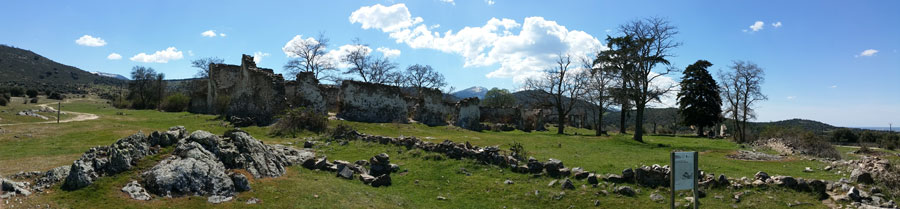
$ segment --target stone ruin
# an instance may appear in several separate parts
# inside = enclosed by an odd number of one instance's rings
[[[244,125],[254,124],[261,125],[267,125],[273,123],[276,115],[281,113],[287,106],[284,79],[280,74],[276,74],[270,69],[258,68],[253,61],[253,56],[243,55],[240,66],[224,64],[210,64],[209,80],[207,100],[209,108],[222,115],[233,122],[238,121]]]
[[[296,75],[296,80],[292,81],[288,81],[285,85],[285,93],[288,103],[293,107],[304,107],[318,113],[324,114],[327,113],[325,96],[319,87],[320,85],[314,74],[311,72],[302,72]]]
[[[346,80],[342,82],[339,99],[339,111],[336,116],[347,120],[363,122],[384,123],[396,122],[405,123],[408,121],[408,114],[405,102],[400,87]]]
[[[454,125],[458,127],[471,130],[481,130],[481,126],[480,122],[481,118],[480,107],[479,109],[480,100],[476,97],[471,97],[459,101],[455,106],[456,115],[455,116],[455,121]]]
[[[413,116],[414,120],[429,126],[433,126],[448,125],[447,121],[454,111],[450,104],[446,104],[443,99],[443,92],[437,89],[427,88],[421,90],[414,101],[415,101],[412,107]]]

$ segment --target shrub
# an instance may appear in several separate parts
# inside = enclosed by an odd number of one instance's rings
[[[36,98],[38,95],[38,91],[33,89],[29,89],[26,91],[26,95],[30,98]]]
[[[11,95],[8,93],[4,93],[0,92],[0,97],[4,98],[4,100],[5,98],[7,102],[11,100]]]
[[[851,130],[849,129],[844,128],[836,130],[832,133],[832,137],[831,141],[833,142],[846,143],[855,143],[858,141],[859,137]]]
[[[112,102],[112,106],[116,108],[123,109],[129,108],[131,106],[131,102],[128,100],[123,96],[117,96]]]
[[[526,155],[527,157],[527,152],[522,144],[514,141],[514,142],[510,144],[510,148],[511,156],[519,160],[525,160]]]
[[[270,127],[270,134],[277,136],[295,136],[305,130],[311,131],[317,133],[324,132],[327,128],[327,118],[325,115],[306,108],[301,107],[286,110],[284,114],[278,117],[278,121]]]
[[[48,95],[48,99],[61,100],[65,99],[65,96],[62,94],[57,92],[53,92],[49,94]]]
[[[190,98],[183,94],[179,93],[176,93],[169,96],[164,99],[161,105],[161,109],[167,112],[181,112],[186,110],[190,102]]]
[[[39,101],[40,100],[36,97],[32,98],[30,100],[31,103],[38,103]]]
[[[25,94],[25,90],[21,87],[13,87],[9,89],[9,93],[14,97],[21,97]]]
[[[347,125],[343,123],[339,123],[332,131],[331,129],[331,137],[334,139],[349,139],[356,136],[356,130],[351,126]]]
[[[8,99],[4,97],[0,97],[0,106],[8,106],[6,105],[10,102],[9,101]]]

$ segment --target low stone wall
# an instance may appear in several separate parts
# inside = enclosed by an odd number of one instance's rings
[[[319,83],[314,74],[310,72],[302,72],[297,75],[295,81],[288,81],[285,85],[285,93],[287,100],[291,107],[304,107],[319,113],[326,114],[326,103],[323,95],[319,88]]]
[[[209,105],[209,109],[217,110],[216,112],[224,115],[227,120],[236,117],[243,121],[251,121],[258,125],[267,125],[273,123],[276,115],[280,113],[287,107],[285,99],[285,82],[281,74],[274,74],[271,69],[257,68],[252,56],[243,55],[241,66],[222,64],[210,64],[210,70],[209,93],[207,101],[213,101]]]
[[[340,96],[338,117],[352,121],[381,123],[396,122],[406,123],[408,121],[407,114],[406,104],[402,97],[400,87],[346,80],[342,82]]]

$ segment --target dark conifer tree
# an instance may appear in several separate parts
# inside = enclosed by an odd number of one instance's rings
[[[682,116],[682,122],[686,125],[692,125],[696,127],[698,136],[704,136],[703,128],[714,125],[723,121],[721,115],[722,111],[721,107],[722,103],[719,90],[718,85],[711,75],[706,69],[713,65],[705,60],[700,60],[687,67],[683,74],[684,75],[680,84],[681,90],[678,94],[679,111]]]

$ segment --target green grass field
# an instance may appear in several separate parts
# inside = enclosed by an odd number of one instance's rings
[[[137,169],[114,176],[101,178],[89,187],[70,192],[56,188],[47,193],[28,197],[24,204],[43,205],[70,208],[202,208],[213,207],[236,208],[397,208],[566,208],[572,206],[576,208],[594,207],[594,200],[599,201],[601,208],[667,208],[667,203],[650,201],[649,195],[656,192],[668,198],[668,189],[655,189],[633,186],[640,191],[635,197],[622,197],[611,193],[612,185],[581,188],[587,181],[575,180],[576,190],[563,190],[559,186],[547,187],[552,178],[513,173],[506,169],[485,165],[469,160],[427,160],[426,156],[437,154],[387,145],[355,141],[343,146],[335,143],[317,148],[317,155],[335,159],[351,161],[366,159],[383,152],[391,155],[391,162],[409,171],[393,175],[393,186],[374,188],[357,181],[338,178],[332,173],[291,167],[284,177],[251,180],[253,190],[239,194],[235,200],[219,205],[208,204],[205,197],[159,198],[145,202],[132,200],[119,190],[128,182],[140,179],[140,170],[151,166],[172,150],[166,149],[162,154],[142,160]],[[467,141],[477,146],[499,145],[506,150],[512,142],[522,143],[530,155],[543,161],[549,158],[561,159],[567,167],[580,167],[599,173],[619,173],[625,168],[656,164],[668,164],[670,151],[700,151],[700,167],[703,171],[739,178],[743,176],[751,177],[758,171],[765,171],[772,175],[787,175],[811,179],[836,180],[847,176],[819,170],[827,165],[820,162],[789,157],[783,161],[773,162],[744,161],[728,159],[725,155],[745,148],[726,140],[712,140],[703,138],[656,136],[645,137],[646,144],[635,142],[627,135],[616,135],[605,137],[583,136],[591,130],[569,128],[566,135],[558,135],[553,132],[474,132],[446,126],[430,127],[419,124],[383,124],[331,121],[332,126],[342,123],[352,126],[362,133],[389,136],[414,136],[427,141],[439,142],[447,139],[461,143]],[[141,131],[163,130],[171,126],[184,125],[189,131],[204,130],[221,135],[228,127],[214,116],[185,113],[167,113],[150,110],[127,110],[111,108],[104,100],[86,99],[63,104],[63,110],[97,114],[101,119],[71,123],[5,126],[0,137],[0,175],[9,175],[19,171],[44,170],[70,164],[90,147],[109,144],[122,137]],[[700,202],[707,208],[786,208],[789,204],[810,203],[792,208],[819,208],[826,207],[810,194],[773,188],[764,190],[754,189],[739,190],[713,189]],[[310,132],[296,138],[283,138],[268,136],[266,127],[243,128],[256,138],[268,144],[301,144],[307,138],[322,139]],[[731,199],[735,192],[748,192],[738,204]],[[244,205],[245,200],[258,197],[263,202],[253,205]],[[852,148],[840,147],[840,151],[850,159]],[[817,171],[809,173],[801,172],[807,166]],[[502,183],[508,179],[516,183],[509,185]],[[461,169],[467,170],[471,175],[462,174]],[[438,200],[436,196],[443,196],[448,200]]]

